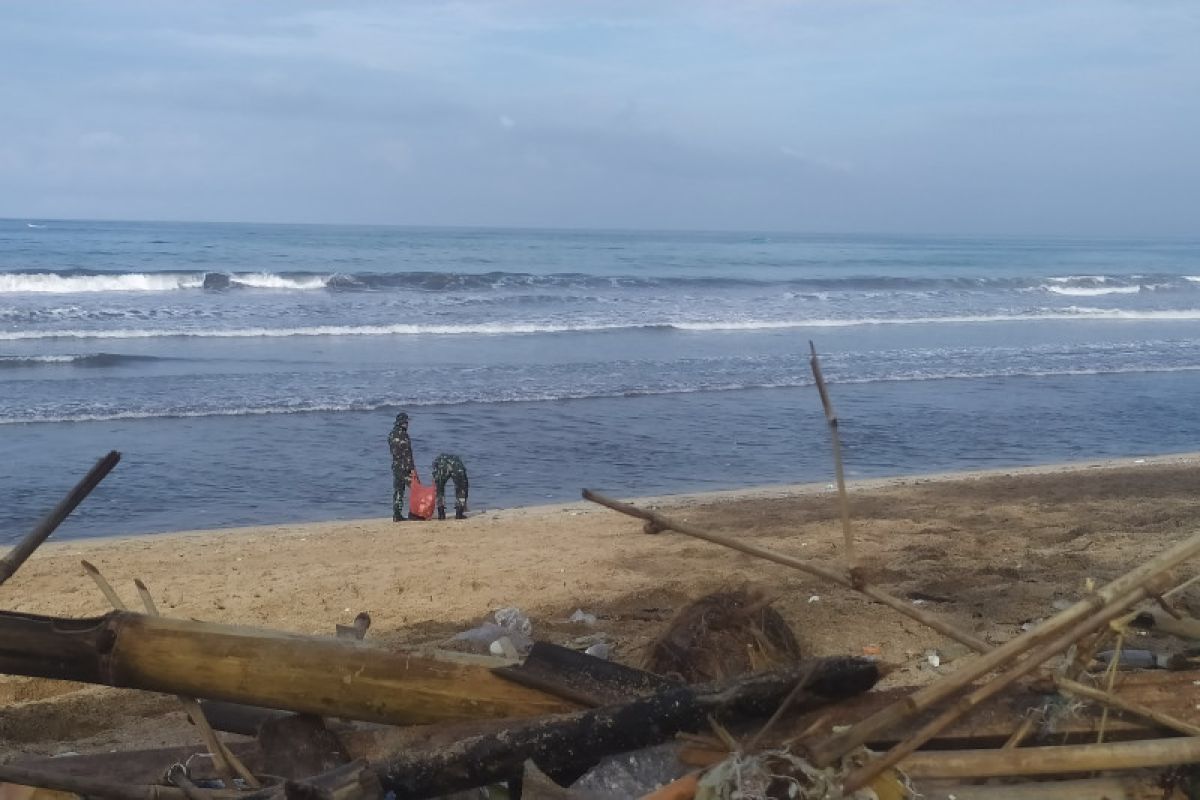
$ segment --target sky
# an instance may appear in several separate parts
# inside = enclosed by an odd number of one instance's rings
[[[975,234],[1186,236],[1197,234],[1200,206],[1200,7],[1194,2],[963,0],[941,2],[516,0],[508,2],[140,2],[16,2],[0,2],[0,217],[139,219],[545,227]]]

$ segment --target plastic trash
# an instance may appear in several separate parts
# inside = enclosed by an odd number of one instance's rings
[[[513,659],[518,658],[519,654],[516,648],[513,644],[509,636],[505,635],[499,637],[489,645],[489,650],[492,655]]]
[[[532,646],[532,625],[527,615],[514,606],[497,610],[493,615],[495,622],[486,621],[474,628],[459,633],[452,637],[452,641],[469,643],[476,652],[496,654],[491,646],[503,637],[507,638],[511,646],[519,655],[527,653]]]
[[[595,625],[599,619],[595,615],[581,611],[583,609],[577,609],[569,618],[568,622],[581,623],[588,625]]]
[[[593,656],[601,659],[608,660],[611,653],[611,648],[609,644],[604,642],[600,642],[590,646],[584,651],[588,655]]]
[[[666,744],[627,753],[607,757],[571,785],[571,794],[584,800],[626,800],[633,797],[640,797],[684,775],[693,768],[681,763],[678,756],[682,748],[679,743],[671,742]]]
[[[493,615],[497,624],[502,627],[529,637],[532,633],[532,625],[530,619],[517,607],[507,607],[497,610]]]

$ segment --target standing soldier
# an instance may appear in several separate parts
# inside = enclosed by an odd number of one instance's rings
[[[392,460],[393,486],[393,521],[403,521],[404,494],[411,481],[411,474],[415,467],[411,443],[407,428],[408,424],[408,415],[402,412],[396,415],[394,424],[387,438]]]
[[[464,519],[468,493],[468,477],[464,464],[458,456],[444,453],[437,456],[432,465],[432,473],[436,491],[436,502],[439,521],[445,519],[445,491],[447,480],[453,480],[455,490],[455,519]]]

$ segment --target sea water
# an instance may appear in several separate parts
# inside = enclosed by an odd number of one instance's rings
[[[391,477],[385,437],[397,410],[408,411],[418,468],[426,480],[435,454],[457,453],[470,469],[472,511],[577,499],[583,486],[626,496],[832,480],[829,438],[809,366],[809,341],[815,342],[839,417],[850,478],[1200,450],[1200,241],[843,236],[736,233],[562,231],[0,220],[0,543],[20,537],[105,451],[121,450],[123,462],[57,535],[67,537],[388,515]]]

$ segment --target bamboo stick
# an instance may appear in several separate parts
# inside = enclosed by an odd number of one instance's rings
[[[845,549],[845,561],[852,579],[856,581],[858,564],[850,524],[849,509],[838,427],[839,419],[832,405],[823,376],[814,342],[810,341],[810,365],[819,394],[831,437],[838,494]]]
[[[0,560],[0,584],[5,583],[33,553],[111,471],[119,461],[121,456],[117,451],[111,451],[101,459],[88,472],[29,534]]]
[[[1200,762],[1200,736],[1114,743],[1020,748],[1015,750],[970,750],[917,752],[906,757],[902,765],[903,771],[911,778],[975,778],[1029,775],[1043,775],[1160,767],[1196,763]]]
[[[936,789],[923,788],[922,797],[926,800],[1004,800],[1163,800],[1163,790],[1148,780],[1135,777],[1110,777],[1069,780],[1039,781],[1017,784],[991,785],[966,785],[940,786]]]
[[[81,559],[81,565],[90,578],[91,578],[114,609],[120,611],[127,610],[127,606],[96,567],[88,561]]]
[[[1200,727],[1139,703],[1131,701],[1107,691],[1096,689],[1066,678],[1059,677],[1054,680],[1059,688],[1073,695],[1098,702],[1112,708],[1132,714],[1188,736],[1200,737]]]
[[[1032,714],[1026,714],[1021,723],[1005,743],[1003,744],[1001,749],[1007,750],[1016,748],[1032,730],[1037,721]]]
[[[856,590],[922,624],[981,653],[990,651],[990,645],[971,634],[958,629],[936,616],[869,584],[857,585],[847,577],[832,570],[751,544],[710,532],[683,522],[677,522],[655,512],[613,499],[585,488],[582,493],[583,498],[632,517],[639,518],[662,530],[671,530],[783,565],[822,578],[843,587]]]
[[[1147,592],[1144,584],[1200,553],[1200,534],[1193,535],[1108,584],[1034,628],[966,664],[951,675],[922,689],[865,719],[841,734],[831,738],[814,749],[813,758],[820,765],[827,765],[876,737],[882,732],[956,693],[985,675],[1008,663],[1018,656],[1052,639],[1082,620],[1086,620],[1141,587],[1141,597],[1151,596],[1159,589]],[[1093,626],[1085,629],[1079,635],[1092,630]]]
[[[0,673],[80,681],[263,706],[299,712],[394,724],[413,724],[487,717],[533,716],[575,710],[578,706],[502,679],[485,668],[438,661],[407,653],[386,651],[359,642],[329,637],[310,637],[267,630],[117,612],[99,618],[76,620],[0,611]]]
[[[204,742],[214,760],[214,764],[231,787],[236,777],[240,777],[248,785],[253,788],[259,788],[262,784],[256,778],[216,734],[196,699],[181,695],[176,695],[178,700],[199,731]],[[147,586],[139,579],[134,580],[148,615],[154,617],[160,616],[157,607]],[[188,787],[181,787],[186,791]]]
[[[849,774],[843,784],[844,791],[851,792],[868,785],[876,776],[899,762],[956,720],[1070,646],[1079,639],[1119,616],[1129,607],[1158,592],[1160,588],[1141,585],[1112,602],[1091,616],[1077,623],[1055,638],[1035,648],[1013,666],[958,700],[947,709],[878,759],[869,761]]]

